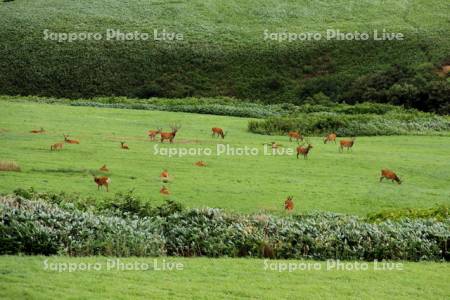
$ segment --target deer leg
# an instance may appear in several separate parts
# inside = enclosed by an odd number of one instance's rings
[[[299,157],[299,153],[297,151],[297,160]]]
[[[383,182],[382,181],[384,177],[382,176],[381,175],[379,182]]]
[[[107,193],[108,191],[109,193],[108,184],[104,185],[106,186]]]

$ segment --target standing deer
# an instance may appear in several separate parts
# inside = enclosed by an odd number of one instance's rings
[[[97,184],[98,188],[99,191],[100,189],[100,187],[105,186],[107,192],[109,191],[108,187],[111,182],[111,180],[110,178],[105,176],[97,177],[93,174],[92,174],[94,178],[94,182]]]
[[[328,142],[332,142],[336,143],[336,134],[334,133],[333,133],[326,135],[324,138],[324,144],[326,144]]]
[[[160,194],[166,195],[170,195],[170,191],[164,186],[160,189]]]
[[[121,149],[129,150],[129,146],[124,142],[120,142],[121,144]]]
[[[344,148],[347,148],[347,151],[353,147],[355,141],[355,137],[354,137],[350,140],[341,140],[340,142],[340,146],[339,151],[342,152]]]
[[[297,160],[299,157],[299,155],[303,155],[304,159],[308,159],[307,158],[309,152],[313,147],[309,142],[307,147],[305,147],[301,146],[297,147]]]
[[[400,179],[396,174],[396,173],[390,170],[386,169],[382,169],[381,172],[380,182],[385,178],[389,180],[392,180],[392,182],[398,182],[396,183],[401,184],[402,181]]]
[[[284,206],[285,210],[290,211],[292,211],[294,208],[293,196],[288,196],[284,203]]]
[[[303,136],[297,131],[289,131],[288,133],[289,139],[291,142],[293,138],[294,139],[298,142],[299,140],[303,141]]]
[[[150,140],[154,141],[156,137],[156,135],[161,133],[162,129],[163,128],[159,128],[156,130],[150,130],[148,131],[148,135],[150,139]]]
[[[225,131],[225,134],[222,128],[214,127],[212,129],[212,136],[215,137],[215,136],[220,137],[218,136],[222,137],[223,140],[224,138],[225,137],[227,133]]]
[[[68,139],[69,135],[65,135],[64,133],[63,137],[64,135],[64,141],[69,144],[78,144],[81,143],[77,140],[74,140]]]
[[[43,133],[45,133],[45,131],[41,126],[40,130],[31,130],[30,133],[38,134]]]
[[[99,169],[101,172],[109,172],[109,170],[105,164]]]
[[[171,143],[173,143],[173,139],[175,138],[177,131],[182,127],[178,125],[173,125],[171,126],[170,126],[172,130],[171,132],[161,132],[160,134],[161,138],[160,140],[162,144],[165,141],[163,140],[167,140]]]
[[[50,149],[51,151],[56,150],[61,150],[63,148],[63,144],[62,142],[60,143],[56,143],[52,145],[51,145]]]

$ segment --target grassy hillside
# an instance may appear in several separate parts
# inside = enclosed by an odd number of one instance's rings
[[[322,270],[299,270],[292,272],[282,272],[266,270],[264,261],[255,259],[218,259],[214,260],[201,258],[166,258],[166,262],[183,264],[184,269],[180,271],[128,271],[106,270],[107,258],[31,257],[22,257],[2,256],[0,260],[0,295],[2,299],[32,298],[41,299],[57,298],[64,299],[104,298],[135,299],[161,298],[184,299],[188,296],[197,299],[241,299],[245,298],[284,299],[334,298],[341,299],[357,298],[370,299],[445,299],[450,291],[448,285],[450,266],[444,263],[403,263],[403,271],[374,271],[371,262],[368,271],[326,271],[326,262],[306,261],[270,261],[269,263],[285,264],[289,263],[318,264]],[[102,271],[63,272],[44,270],[46,258],[48,264],[101,264]],[[153,264],[153,258],[142,259],[130,258],[120,260],[124,263]],[[164,259],[158,257],[157,262],[160,267]]]
[[[199,1],[135,1],[128,3],[118,0],[89,2],[57,1],[16,1],[0,3],[0,94],[45,95],[74,98],[101,95],[121,95],[146,98],[153,96],[176,97],[221,95],[263,100],[267,102],[300,102],[321,91],[334,100],[359,101],[360,97],[366,100],[395,101],[428,110],[448,111],[446,92],[450,85],[444,81],[432,86],[425,85],[441,65],[449,63],[450,42],[446,35],[450,27],[449,4],[441,0],[425,1],[337,1],[329,2],[291,1]],[[153,34],[154,29],[183,34],[183,41],[173,42],[149,41],[94,41],[60,42],[43,39],[46,28],[51,32],[99,32],[105,35],[106,29],[118,29],[124,32],[138,31]],[[325,32],[328,28],[347,32],[370,32],[374,30],[404,33],[404,41],[309,41],[283,42],[264,40],[265,29],[277,33]],[[357,88],[366,85],[380,93],[361,94]],[[418,92],[408,86],[402,86],[405,82],[418,88]],[[420,99],[419,103],[408,103],[412,98]],[[425,78],[416,78],[418,74],[426,74]],[[376,79],[366,79],[366,75],[373,75]],[[400,83],[400,92],[394,83]]]
[[[10,192],[19,187],[26,188],[31,186],[42,191],[63,191],[94,197],[98,201],[104,197],[112,197],[115,192],[125,192],[134,187],[137,195],[150,201],[154,204],[161,203],[165,197],[158,194],[162,185],[158,175],[167,167],[174,180],[167,185],[172,194],[169,198],[180,202],[189,207],[209,206],[244,212],[265,210],[279,214],[283,211],[282,204],[287,195],[294,195],[297,213],[316,210],[342,212],[361,215],[384,209],[412,207],[429,207],[438,204],[449,204],[450,192],[448,181],[450,177],[448,155],[449,137],[426,136],[358,137],[353,152],[339,153],[337,145],[331,144],[324,145],[320,137],[309,138],[314,146],[308,160],[298,159],[291,155],[269,156],[263,154],[263,144],[274,141],[290,149],[297,147],[295,142],[290,143],[285,136],[263,136],[247,132],[248,119],[231,117],[192,114],[184,113],[81,107],[1,101],[0,136],[4,146],[0,150],[0,160],[15,160],[21,167],[23,172],[0,172],[0,192]],[[182,125],[173,145],[174,149],[211,149],[213,156],[207,156],[201,153],[196,156],[170,157],[154,154],[154,146],[161,144],[148,141],[147,131],[161,126],[168,130],[168,124],[176,122]],[[89,171],[99,169],[105,163],[111,170],[110,193],[98,192]],[[260,151],[257,156],[241,156],[215,155],[217,143],[228,144],[232,147],[254,147]],[[395,170],[405,183],[399,185],[388,182],[378,183],[381,168],[389,168]],[[50,151],[50,145],[63,140],[63,133],[70,134],[71,138],[81,140],[79,145],[65,145],[61,152]],[[210,132],[213,126],[219,126],[230,132],[224,141],[211,137]],[[48,133],[34,136],[28,131],[44,127]],[[209,164],[205,169],[193,165],[199,159]],[[130,147],[129,151],[120,149],[119,141],[126,141]],[[163,148],[172,147],[166,143]]]

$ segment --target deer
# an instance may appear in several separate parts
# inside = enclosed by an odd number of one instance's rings
[[[208,165],[204,162],[202,161],[198,161],[194,164],[197,166],[201,167],[205,167]]]
[[[105,164],[99,169],[99,171],[104,172],[109,172],[109,170]]]
[[[169,181],[169,174],[167,169],[165,169],[160,175],[161,180],[166,183]]]
[[[285,210],[290,211],[292,211],[294,208],[293,196],[288,196],[284,203],[284,206]]]
[[[81,143],[77,140],[74,140],[68,139],[69,135],[65,135],[64,133],[63,137],[64,135],[64,141],[69,144],[78,144]]]
[[[161,136],[160,142],[162,143],[165,141],[163,140],[167,140],[171,143],[173,143],[173,139],[175,138],[176,134],[181,127],[182,126],[177,125],[174,125],[170,126],[172,130],[171,132],[160,132],[160,138]]]
[[[160,194],[166,195],[170,195],[170,191],[164,186],[160,189]]]
[[[385,178],[389,180],[392,180],[392,182],[397,182],[399,184],[403,183],[402,182],[398,176],[397,177],[396,173],[388,169],[382,169],[381,172],[380,182]]]
[[[309,142],[308,143],[307,147],[301,146],[297,147],[297,160],[299,157],[299,155],[303,155],[304,159],[307,159],[307,157],[310,151],[313,147]]]
[[[323,142],[324,140],[324,144],[327,144],[328,142],[332,142],[336,143],[336,135],[335,133],[331,133],[325,136]]]
[[[45,133],[46,132],[42,127],[38,130],[31,130],[30,133],[37,134]]]
[[[129,150],[129,146],[124,142],[120,142],[121,144],[121,149],[128,150]]]
[[[342,152],[344,148],[347,148],[347,151],[353,147],[355,141],[355,137],[354,137],[350,140],[341,140],[340,142],[340,146],[339,151]]]
[[[298,142],[299,140],[303,141],[303,136],[297,131],[289,131],[288,133],[289,139],[291,142],[293,138],[294,139]]]
[[[108,187],[111,182],[111,180],[110,178],[105,176],[97,177],[93,174],[92,174],[94,178],[94,182],[97,184],[98,188],[99,191],[101,189],[99,188],[105,186],[107,192],[109,191]]]
[[[223,140],[227,134],[227,132],[224,133],[224,132],[222,128],[214,127],[212,129],[212,137],[218,136],[216,137],[222,137]]]
[[[156,135],[161,133],[162,129],[163,128],[159,128],[156,130],[150,130],[148,131],[148,135],[150,139],[150,140],[154,141],[156,137]]]
[[[56,143],[52,145],[51,145],[50,149],[51,151],[56,150],[54,151],[59,150],[61,150],[63,148],[63,144],[61,141],[60,143]]]

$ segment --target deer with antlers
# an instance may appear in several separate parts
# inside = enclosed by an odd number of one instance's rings
[[[336,143],[336,139],[337,135],[335,133],[331,133],[325,136],[323,142],[324,140],[324,144],[327,144],[328,142],[332,142]]]
[[[307,159],[307,157],[310,151],[313,147],[308,140],[306,140],[307,144],[307,146],[306,147],[302,146],[297,147],[296,152],[297,150],[297,160],[299,157],[299,155],[303,155],[304,159]]]
[[[389,180],[392,180],[392,182],[397,182],[399,184],[403,183],[402,182],[398,176],[397,177],[396,173],[388,169],[384,169],[380,171],[382,172],[381,173],[380,182],[385,178]]]
[[[52,145],[51,145],[50,149],[51,151],[56,150],[54,151],[59,150],[61,150],[63,148],[63,144],[62,142],[60,143],[56,143]]]
[[[124,142],[120,142],[121,144],[121,149],[128,150],[129,150],[129,146]]]
[[[104,176],[98,177],[93,174],[92,174],[94,181],[97,185],[98,186],[98,190],[100,190],[101,187],[105,186],[107,192],[109,191],[108,187],[111,182],[111,179],[108,177]]]
[[[30,133],[37,134],[45,133],[46,132],[41,126],[40,130],[31,130]]]
[[[170,132],[160,132],[160,138],[161,136],[160,142],[163,143],[165,139],[166,140],[167,140],[171,143],[173,143],[173,141],[178,131],[181,127],[180,125],[172,125],[170,126],[172,131]]]
[[[351,149],[353,146],[356,138],[354,137],[350,140],[341,140],[340,143],[339,151],[342,152],[343,152],[344,147],[345,148],[347,148],[347,151]]]
[[[303,136],[297,131],[289,131],[288,133],[289,139],[291,142],[293,138],[294,139],[298,142],[299,140],[303,141]]]
[[[284,206],[285,210],[290,211],[292,211],[294,208],[293,196],[288,196],[284,203]]]
[[[78,144],[81,143],[77,140],[68,139],[69,135],[63,134],[64,138],[64,141],[69,144]]]
[[[214,127],[212,129],[212,136],[214,137],[218,136],[216,137],[222,137],[223,140],[224,138],[227,134],[227,132],[224,133],[223,129],[222,128]]]
[[[160,134],[162,130],[162,128],[158,128],[157,130],[150,130],[148,131],[148,135],[150,139],[150,140],[154,141],[156,139],[156,135]]]

